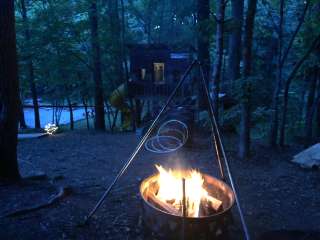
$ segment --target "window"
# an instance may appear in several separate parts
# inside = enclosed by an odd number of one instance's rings
[[[152,64],[154,65],[154,83],[157,84],[163,84],[165,83],[164,72],[164,63],[156,63]]]

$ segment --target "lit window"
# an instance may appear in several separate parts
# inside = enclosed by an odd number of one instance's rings
[[[164,74],[164,63],[156,63],[152,64],[154,65],[154,80],[155,84],[163,84],[165,83]]]

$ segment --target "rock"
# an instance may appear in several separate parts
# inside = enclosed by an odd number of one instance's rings
[[[312,146],[296,155],[294,157],[291,161],[298,164],[303,168],[309,168],[320,167],[320,143],[319,143]]]

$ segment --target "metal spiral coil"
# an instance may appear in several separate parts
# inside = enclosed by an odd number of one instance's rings
[[[185,144],[188,139],[189,134],[187,125],[183,122],[174,118],[163,123],[159,128],[155,136],[152,137],[147,140],[144,146],[146,150],[155,153],[163,154],[164,153],[168,153],[176,151],[181,148]]]

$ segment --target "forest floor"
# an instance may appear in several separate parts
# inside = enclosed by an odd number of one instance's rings
[[[135,147],[139,138],[133,133],[112,134],[81,131],[63,133],[39,139],[31,139],[20,141],[18,147],[18,157],[22,175],[26,176],[39,171],[44,171],[49,178],[40,180],[26,180],[13,185],[0,185],[0,239],[146,239],[153,239],[144,234],[144,230],[141,214],[141,200],[139,194],[139,185],[144,178],[155,172],[154,164],[162,164],[166,166],[172,166],[178,163],[197,168],[201,171],[218,176],[217,166],[211,149],[204,147],[186,148],[170,156],[152,154],[143,150],[133,163],[87,226],[78,226],[103,193],[106,186],[110,183]],[[254,150],[252,159],[248,161],[241,161],[237,159],[235,152],[235,140],[231,136],[226,143],[227,149],[232,171],[249,229],[253,239],[257,239],[263,232],[282,229],[289,230],[314,231],[319,230],[320,222],[320,170],[304,170],[288,161],[303,148],[297,146],[288,148],[282,151],[272,151],[260,143],[254,143]],[[62,186],[69,186],[72,190],[71,194],[50,206],[38,210],[15,216],[5,217],[6,215],[23,208],[45,202]],[[232,211],[235,221],[232,227],[233,235],[232,239],[243,239],[235,206]]]

